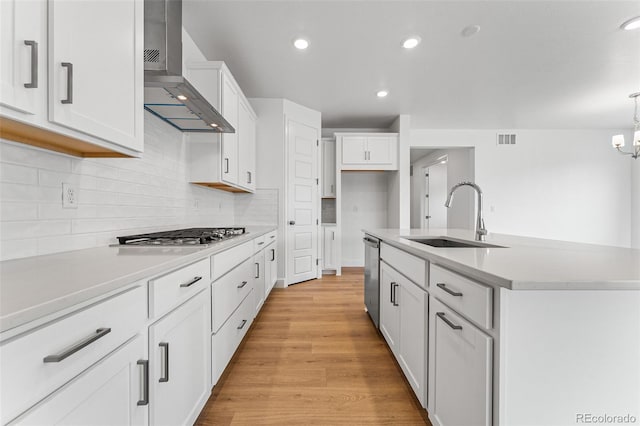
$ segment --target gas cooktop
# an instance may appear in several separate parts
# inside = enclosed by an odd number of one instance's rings
[[[184,246],[205,245],[229,239],[246,233],[245,228],[239,227],[231,227],[227,228],[192,228],[143,234],[118,237],[119,245],[124,246]]]

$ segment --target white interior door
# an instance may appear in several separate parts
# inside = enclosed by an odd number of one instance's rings
[[[438,163],[425,169],[425,199],[424,228],[447,228],[447,209],[444,205],[446,201],[448,188],[447,185],[447,163]]]
[[[287,285],[317,278],[319,265],[317,264],[318,250],[318,169],[318,129],[291,120],[287,120],[287,130],[288,160],[287,224]]]

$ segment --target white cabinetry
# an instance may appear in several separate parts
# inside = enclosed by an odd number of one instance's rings
[[[266,282],[265,277],[265,250],[261,250],[256,254],[254,256],[254,282],[255,314],[259,312],[263,305],[265,300],[265,286]]]
[[[15,424],[28,425],[63,424],[78,425],[104,424],[142,426],[147,424],[148,387],[147,365],[144,359],[144,346],[142,337],[137,336],[57,391],[41,403],[32,408],[17,420]]]
[[[426,350],[427,294],[425,290],[412,282],[386,263],[381,261],[380,268],[380,330],[391,348],[415,394],[422,405],[426,406]]]
[[[431,351],[429,359],[430,382],[429,401],[430,416],[441,426],[469,425],[487,426],[492,424],[492,338],[488,336],[436,299],[431,297],[430,306],[430,343]]]
[[[193,424],[210,395],[210,357],[209,336],[211,319],[209,293],[208,289],[203,291],[149,327],[150,387],[151,410],[150,421],[153,425],[172,425]]]
[[[144,123],[143,110],[143,0],[75,2],[63,0],[48,0],[23,1],[9,0],[1,2],[2,44],[0,112],[4,138],[82,157],[134,156],[143,150]]]
[[[212,133],[188,133],[189,182],[232,192],[251,192],[255,190],[256,115],[237,83],[224,63],[219,61],[187,63],[186,74],[190,81],[225,118],[236,129],[235,133],[216,134]]]
[[[336,146],[335,139],[322,139],[322,198],[336,198]]]
[[[42,114],[46,105],[46,16],[47,7],[46,0],[23,1],[19,0],[3,0],[0,4],[0,46],[2,53],[2,61],[0,61],[0,104],[28,114]]]
[[[339,148],[341,153],[341,170],[398,170],[398,138],[397,134],[336,134]]]
[[[322,259],[323,263],[323,270],[336,270],[338,262],[337,255],[337,227],[334,225],[322,225],[323,233],[323,255]]]

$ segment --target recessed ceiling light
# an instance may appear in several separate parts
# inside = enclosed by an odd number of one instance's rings
[[[215,123],[211,123],[210,126],[214,128],[217,128],[218,126],[219,125]]]
[[[384,90],[381,90],[376,93],[376,95],[377,97],[382,98],[386,97],[388,95],[388,91]]]
[[[308,48],[309,44],[309,41],[305,39],[301,38],[296,38],[293,43],[296,48],[300,50],[304,50]]]
[[[481,29],[479,25],[471,25],[466,27],[461,31],[461,35],[466,38],[471,37],[477,34],[480,30]]]
[[[177,95],[177,99],[182,100],[182,101],[187,100],[187,97],[183,95]]]
[[[640,28],[640,16],[639,16],[632,18],[623,23],[620,28],[624,30],[634,30]]]
[[[413,36],[404,40],[402,46],[406,49],[412,49],[416,47],[420,42],[421,38],[417,36]]]

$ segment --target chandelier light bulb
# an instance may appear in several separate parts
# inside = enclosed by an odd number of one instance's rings
[[[620,134],[612,137],[612,146],[615,148],[624,147],[625,144],[624,139],[624,135]]]

